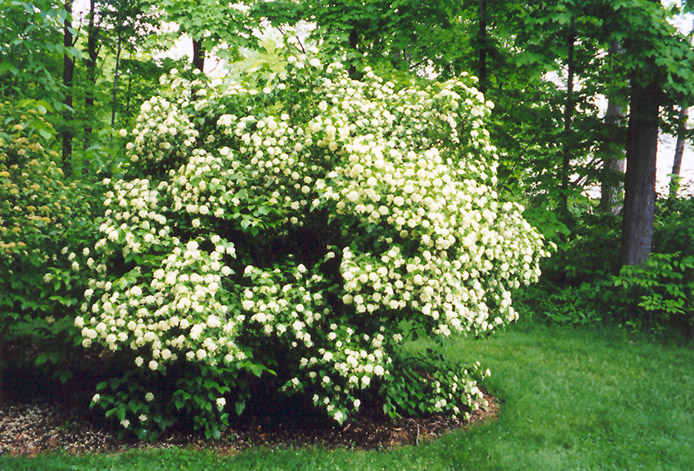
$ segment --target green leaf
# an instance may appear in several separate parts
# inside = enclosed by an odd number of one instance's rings
[[[73,374],[71,370],[63,370],[58,377],[59,381],[64,384],[73,377]]]
[[[174,402],[174,404],[177,410],[180,410],[185,406],[186,402],[182,397],[175,397]]]
[[[262,374],[265,369],[262,365],[251,363],[249,366],[249,368],[254,375],[260,378]]]

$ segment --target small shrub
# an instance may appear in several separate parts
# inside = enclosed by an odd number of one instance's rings
[[[646,262],[636,266],[625,266],[614,280],[615,286],[624,288],[628,300],[625,307],[629,314],[626,319],[626,324],[636,329],[649,328],[656,332],[661,331],[671,325],[679,325],[689,336],[694,325],[694,255],[685,256],[677,252],[669,254],[652,254]]]

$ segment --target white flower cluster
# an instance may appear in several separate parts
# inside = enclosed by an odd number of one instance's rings
[[[182,113],[178,106],[162,97],[155,96],[141,105],[141,112],[137,119],[136,127],[132,131],[134,140],[126,144],[127,156],[131,162],[136,163],[141,160],[150,168],[155,164],[171,165],[187,156],[188,150],[193,147],[198,133],[186,115]]]
[[[106,191],[104,205],[106,209],[104,219],[99,228],[104,237],[97,242],[95,249],[106,254],[112,253],[118,246],[125,257],[130,253],[148,253],[150,248],[170,239],[171,228],[161,206],[160,193],[166,189],[166,182],[161,182],[156,188],[152,189],[152,182],[145,179],[137,179],[130,181],[118,180],[113,183],[113,190]],[[107,179],[103,184],[110,185],[111,181]],[[102,267],[99,271],[106,269]]]
[[[115,253],[118,246],[123,260],[139,260],[141,264],[124,274],[114,267],[109,271],[104,263],[92,264],[96,277],[90,281],[82,308],[86,315],[76,318],[75,325],[82,328],[83,344],[86,348],[96,339],[112,350],[128,348],[140,354],[135,360],[135,366],[156,370],[180,356],[190,361],[205,360],[212,365],[220,361],[232,362],[246,356],[234,342],[237,325],[233,316],[227,316],[228,305],[222,302],[226,292],[221,281],[232,274],[232,269],[222,259],[235,256],[234,245],[215,234],[206,240],[191,239],[185,243],[171,235],[172,228],[167,218],[155,210],[163,210],[161,200],[169,186],[164,181],[157,185],[158,190],[150,190],[150,181],[137,179],[129,182],[116,181],[113,190],[106,193],[106,214],[99,231],[105,236],[97,242],[95,249],[106,257]],[[203,250],[200,245],[203,241],[212,250]]]
[[[392,381],[395,351],[404,338],[399,329],[403,317],[437,335],[488,331],[516,318],[511,301],[511,290],[538,277],[538,259],[545,255],[540,235],[522,219],[520,205],[500,201],[495,191],[497,162],[482,121],[492,106],[462,81],[399,89],[366,70],[363,82],[351,80],[340,64],[325,66],[301,56],[288,61],[287,70],[271,76],[261,90],[237,83],[183,85],[177,78],[174,102],[158,96],[144,104],[128,150],[134,175],[149,177],[115,182],[104,203],[107,208],[96,252],[106,259],[93,264],[96,276],[86,293],[85,315],[77,319],[86,347],[96,340],[112,350],[128,348],[136,352],[135,367],[156,370],[176,359],[231,366],[249,357],[261,357],[273,349],[292,353],[276,359],[289,379],[283,390],[313,395],[313,402],[340,423],[359,408],[364,390]],[[481,399],[473,381],[458,377],[438,386],[432,409],[457,412]],[[275,247],[303,247],[301,254],[285,254]]]

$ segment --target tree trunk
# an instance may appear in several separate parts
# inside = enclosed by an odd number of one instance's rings
[[[348,38],[349,45],[351,49],[357,50],[358,45],[359,41],[357,26],[353,25]],[[354,79],[358,79],[356,72],[357,72],[356,66],[350,60],[351,64],[348,69],[348,74],[350,78]]]
[[[479,0],[478,7],[478,22],[479,24],[478,39],[479,54],[478,59],[478,69],[479,89],[482,93],[486,93],[487,87],[487,23],[486,10],[487,4],[487,0]]]
[[[570,141],[571,133],[571,129],[574,107],[573,93],[574,71],[575,66],[574,61],[575,33],[575,18],[572,16],[567,37],[568,54],[567,63],[568,72],[567,73],[567,90],[564,114],[563,153],[561,176],[561,201],[563,213],[568,214],[568,193],[571,153],[572,144]]]
[[[130,115],[130,106],[131,102],[132,82],[133,75],[132,66],[132,49],[129,52],[129,58],[131,67],[128,71],[128,83],[126,93],[126,98],[125,115],[128,116]]]
[[[193,49],[193,57],[192,62],[193,66],[202,72],[204,72],[205,52],[204,48],[202,44],[202,40],[198,40],[192,39]]]
[[[609,99],[605,118],[605,122],[607,129],[610,134],[607,138],[607,142],[603,143],[603,151],[605,154],[603,161],[603,166],[601,180],[601,192],[600,207],[603,212],[616,214],[617,210],[617,204],[620,191],[619,175],[623,175],[625,170],[625,159],[615,157],[615,155],[623,152],[623,142],[614,142],[614,135],[619,133],[614,132],[620,128],[620,123],[624,119],[625,115],[624,109],[616,103],[615,99]]]
[[[661,80],[653,79],[645,86],[632,79],[626,153],[627,166],[625,184],[625,195],[623,225],[621,245],[621,265],[635,265],[647,260],[651,250],[653,231],[655,196],[656,159],[658,139],[659,109],[662,98],[662,89]]]
[[[676,197],[679,189],[682,159],[686,141],[686,125],[688,117],[688,109],[682,105],[680,108],[677,132],[677,139],[675,149],[669,193],[669,197],[672,198]]]
[[[62,145],[62,165],[65,175],[69,175],[71,171],[72,143],[73,136],[72,131],[73,111],[72,86],[74,71],[74,58],[70,55],[64,52],[63,59],[63,84],[65,91],[63,102],[64,107],[63,116]],[[73,47],[73,35],[71,31],[72,9],[72,0],[65,0],[64,7],[67,14],[63,24],[63,45],[67,48]]]
[[[605,213],[617,214],[618,210],[617,204],[619,199],[621,188],[621,180],[625,171],[626,164],[623,153],[625,148],[622,136],[622,129],[625,112],[624,108],[618,104],[613,96],[608,96],[608,103],[605,118],[605,122],[607,133],[606,138],[603,142],[601,151],[604,155],[601,179],[601,189],[600,208]],[[613,41],[609,50],[610,57],[621,53],[618,41]]]
[[[122,38],[120,32],[117,39],[117,50],[113,82],[112,97],[111,127],[114,128],[115,126],[115,119],[117,104],[117,87],[119,76],[120,57],[122,49]]]
[[[85,115],[87,118],[85,122],[85,128],[84,149],[88,148],[91,144],[92,123],[91,119],[95,102],[94,93],[96,85],[96,65],[98,57],[98,36],[99,30],[95,23],[95,0],[90,0],[88,27],[87,28],[87,56],[85,63],[87,83],[87,87],[85,95]]]

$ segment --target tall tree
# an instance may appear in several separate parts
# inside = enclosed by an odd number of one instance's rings
[[[0,17],[2,24],[0,28],[0,95],[13,99],[25,99],[42,100],[54,109],[60,109],[62,103],[61,78],[64,55],[74,55],[74,49],[64,49],[63,29],[67,14],[63,4],[52,0],[17,1],[3,2]]]
[[[482,93],[486,93],[487,85],[487,0],[479,0],[478,7],[478,56],[478,68],[479,88]]]
[[[633,76],[632,81],[626,151],[627,166],[625,181],[625,195],[621,251],[621,265],[634,265],[646,261],[651,251],[655,203],[656,158],[657,152],[660,106],[663,100],[663,80],[662,75],[651,76],[645,84],[640,77]],[[657,71],[655,63],[652,70]]]
[[[678,115],[677,137],[673,162],[669,192],[670,197],[675,197],[679,189],[681,176],[681,167],[686,141],[688,110],[686,107],[681,105]]]
[[[193,38],[192,41],[192,48],[193,52],[192,63],[193,67],[201,71],[204,71],[204,68],[206,52],[201,38],[197,39]]]
[[[625,111],[615,98],[609,98],[605,118],[606,138],[602,143],[601,150],[604,156],[602,161],[603,169],[602,167],[600,203],[601,210],[606,213],[614,213],[618,208],[617,204],[620,194],[621,182],[626,168],[625,164],[624,153],[625,146],[621,138],[622,134],[621,130],[625,116]]]
[[[345,62],[348,67],[360,68],[366,65],[408,75],[424,71],[426,67],[439,73],[447,73],[456,68],[452,63],[454,58],[462,56],[462,48],[469,57],[477,57],[481,45],[476,47],[479,37],[469,31],[470,25],[479,21],[479,3],[448,0],[434,0],[426,2],[407,0],[396,2],[381,0],[365,2],[358,0],[325,0],[318,2],[295,2],[291,0],[274,0],[266,2],[256,2],[251,13],[256,17],[268,20],[274,26],[292,25],[302,19],[311,19],[317,26],[310,32],[310,38],[321,47],[321,53],[328,57]],[[476,65],[470,68],[466,62],[465,71],[479,70]]]
[[[575,65],[574,60],[574,51],[576,39],[575,22],[575,17],[571,16],[567,34],[567,87],[564,111],[563,150],[561,176],[562,204],[562,208],[565,214],[568,214],[568,203],[569,177],[572,149],[572,141],[571,137],[572,131],[571,127],[574,110],[574,96],[573,98]]]
[[[85,60],[86,80],[86,86],[84,102],[85,110],[85,116],[92,117],[95,103],[95,93],[97,78],[97,62],[100,48],[99,37],[100,29],[99,20],[97,16],[96,0],[89,0],[88,22],[87,29],[87,52]],[[91,145],[91,134],[93,127],[92,119],[87,119],[84,130],[85,133],[84,142],[85,149]]]
[[[253,28],[257,25],[251,21],[245,2],[227,2],[220,0],[143,0],[153,11],[164,14],[163,19],[178,24],[181,32],[187,34],[192,42],[193,53],[192,64],[194,68],[203,71],[206,54],[218,46],[225,46],[217,53],[222,59],[238,59],[240,48],[251,47],[257,44],[257,39],[253,33]]]
[[[623,121],[626,115],[625,110],[619,100],[617,87],[608,87],[607,94],[608,103],[604,119],[605,131],[601,144],[602,164],[602,170],[600,180],[600,208],[605,213],[615,213],[618,207],[617,203],[620,195],[621,183],[625,170],[624,152],[625,148],[622,130],[624,125]],[[618,41],[612,40],[609,51],[609,58],[616,62],[621,53]]]
[[[63,85],[64,91],[63,108],[63,119],[64,121],[61,133],[62,145],[62,160],[63,170],[68,176],[71,172],[72,145],[73,133],[71,124],[74,116],[73,103],[73,80],[75,64],[73,55],[63,52]],[[66,14],[63,23],[63,40],[64,52],[72,49],[76,40],[72,26],[72,12],[73,4],[72,0],[66,0],[64,6]]]
[[[113,73],[111,83],[111,113],[110,122],[112,127],[116,127],[117,116],[120,111],[120,103],[118,93],[122,71],[122,62],[124,52],[132,51],[138,43],[143,42],[143,38],[150,34],[154,28],[155,16],[148,11],[148,5],[142,0],[111,0],[100,4],[102,21],[104,25],[101,29],[106,37],[102,39],[114,56]]]
[[[625,26],[625,53],[630,65],[631,94],[629,104],[629,117],[627,133],[625,191],[621,245],[621,265],[635,265],[647,260],[652,248],[655,193],[656,159],[660,118],[660,108],[666,98],[671,100],[694,95],[692,64],[694,64],[694,53],[684,35],[680,33],[667,21],[670,14],[658,0],[639,0],[631,3],[620,13]]]

